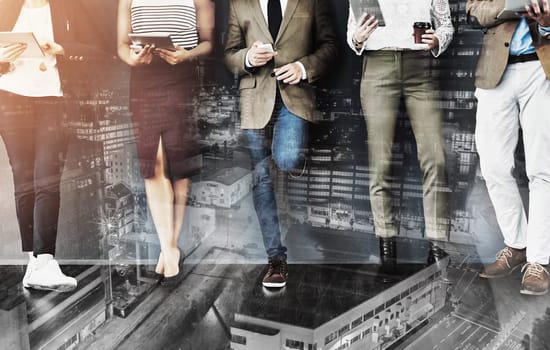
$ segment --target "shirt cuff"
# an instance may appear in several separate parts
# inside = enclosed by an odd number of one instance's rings
[[[300,61],[296,61],[296,63],[300,66],[302,73],[302,80],[306,80],[307,78],[307,73],[305,67]]]
[[[539,33],[543,36],[545,37],[550,35],[550,27],[544,27],[539,25],[538,27],[539,29]]]
[[[249,69],[254,67],[250,64],[249,58],[249,51],[247,51],[245,58],[245,67]]]
[[[432,49],[431,52],[434,58],[438,58],[442,53],[442,44],[441,40],[437,34],[437,32],[435,35],[438,39],[438,46]]]

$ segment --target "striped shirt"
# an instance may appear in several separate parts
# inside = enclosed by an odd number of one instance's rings
[[[132,0],[131,9],[131,21],[132,31],[137,34],[157,34],[159,33],[170,34],[172,40],[175,45],[186,48],[192,48],[198,45],[199,37],[197,28],[196,11],[194,4],[194,0]]]

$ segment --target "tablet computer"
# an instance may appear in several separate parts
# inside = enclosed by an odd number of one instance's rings
[[[497,16],[497,19],[505,20],[508,19],[518,19],[521,15],[526,13],[525,5],[530,3],[530,1],[524,0],[506,0],[504,8]],[[543,9],[541,0],[538,1],[540,9]]]
[[[369,15],[374,16],[378,19],[378,26],[385,26],[384,18],[381,10],[380,5],[378,0],[350,0],[350,3],[357,23],[360,18],[364,13],[368,13]]]
[[[169,34],[164,33],[152,34],[141,34],[131,33],[128,34],[133,46],[139,46],[143,47],[147,45],[152,45],[156,48],[160,48],[170,50],[175,50],[176,48]]]
[[[27,45],[25,51],[17,58],[40,58],[45,56],[45,55],[37,40],[35,36],[32,32],[0,32],[0,47],[8,46],[8,45],[16,43],[23,43]]]

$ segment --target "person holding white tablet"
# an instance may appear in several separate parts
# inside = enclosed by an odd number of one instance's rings
[[[44,54],[29,58],[21,58],[28,46],[17,42],[0,45],[0,133],[5,144],[13,173],[17,217],[24,251],[29,253],[29,261],[23,281],[25,287],[44,290],[67,291],[74,289],[78,283],[75,279],[64,275],[54,257],[55,253],[60,202],[60,179],[67,147],[67,135],[63,123],[65,111],[63,101],[64,92],[68,87],[61,82],[70,80],[65,61],[85,61],[93,54],[98,54],[102,51],[79,42],[77,30],[81,27],[74,24],[73,0],[0,0],[0,32],[33,33]]]
[[[199,172],[202,160],[196,140],[197,128],[192,109],[192,90],[197,84],[196,59],[210,54],[213,48],[214,6],[211,0],[119,0],[118,25],[118,53],[120,58],[131,67],[130,94],[130,105],[141,172],[144,178],[148,204],[160,241],[161,251],[156,269],[163,285],[174,285],[180,281],[182,274],[181,263],[183,256],[178,247],[178,238],[182,229],[191,176]],[[148,44],[136,48],[129,36],[130,33],[139,34],[142,38],[161,33],[169,35],[174,45],[174,49],[158,48]]]
[[[401,101],[403,98],[416,141],[419,164],[422,172],[423,190],[424,236],[430,240],[431,253],[437,258],[437,242],[447,240],[449,228],[444,144],[442,134],[442,113],[437,100],[438,85],[430,67],[430,56],[438,57],[446,50],[452,40],[454,31],[448,0],[378,0],[385,22],[385,27],[379,27],[377,18],[368,13],[354,14],[350,5],[348,26],[348,44],[355,53],[364,57],[360,96],[368,132],[368,157],[372,174],[370,180],[370,200],[374,219],[375,233],[380,238],[381,252],[395,252],[395,243],[392,238],[398,234],[398,227],[392,203],[391,163],[394,134]],[[422,28],[423,33],[416,32]]]

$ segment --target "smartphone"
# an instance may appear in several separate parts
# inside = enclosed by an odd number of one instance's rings
[[[272,45],[273,44],[268,43],[266,44],[264,44],[258,45],[259,50],[260,49],[267,49],[269,53],[270,52],[274,52]]]

